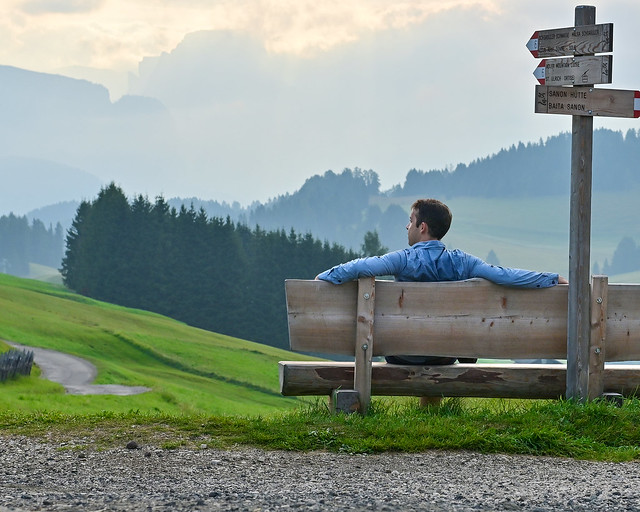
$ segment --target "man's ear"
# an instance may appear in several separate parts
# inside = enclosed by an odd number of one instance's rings
[[[422,234],[427,233],[429,233],[429,228],[426,222],[423,221],[420,226],[420,231]]]

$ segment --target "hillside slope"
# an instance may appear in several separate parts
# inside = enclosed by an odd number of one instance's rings
[[[10,409],[72,411],[80,409],[85,412],[138,410],[144,412],[227,414],[259,414],[294,406],[298,401],[282,397],[279,393],[277,361],[292,358],[288,352],[190,327],[169,318],[143,311],[124,308],[92,300],[72,293],[59,286],[0,274],[0,339],[13,341],[25,345],[54,349],[87,359],[98,367],[97,384],[121,384],[151,387],[153,392],[127,397],[105,396],[67,396],[61,386],[31,377],[1,384],[0,407]],[[1,349],[9,348],[0,342]]]

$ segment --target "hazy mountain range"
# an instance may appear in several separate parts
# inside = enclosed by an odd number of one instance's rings
[[[3,185],[0,194],[1,211],[13,210],[23,214],[34,208],[61,201],[91,196],[103,181],[99,176],[108,175],[117,181],[129,174],[137,174],[141,168],[155,168],[159,176],[163,169],[174,171],[172,146],[174,141],[170,116],[162,104],[153,98],[126,96],[115,103],[111,102],[106,88],[89,82],[60,76],[33,72],[6,66],[0,66],[0,176]]]
[[[255,71],[266,58],[252,41],[220,34],[202,33],[189,36],[173,53],[142,61],[139,77],[132,81],[131,90],[140,94],[125,96],[113,103],[105,87],[85,81],[0,65],[0,211],[0,215],[12,213],[41,219],[46,225],[60,223],[67,229],[80,200],[93,199],[107,182],[138,184],[124,187],[125,193],[155,196],[155,181],[185,177],[199,165],[199,175],[224,174],[224,178],[243,184],[243,176],[227,172],[199,154],[209,138],[217,149],[225,138],[225,129],[236,130],[238,125],[225,125],[236,116],[243,125],[243,97],[255,98],[251,108],[265,111],[264,126],[247,126],[247,130],[281,130],[295,145],[295,125],[286,126],[279,124],[297,117],[292,105],[311,108],[304,100],[305,95],[337,92],[337,84],[312,86],[320,72],[302,64],[293,65],[285,56],[272,59],[266,70]],[[201,195],[182,198],[164,194],[172,206],[202,207],[211,215],[227,217],[266,229],[295,229],[358,250],[367,229],[377,229],[383,244],[394,249],[407,243],[401,226],[406,223],[406,207],[417,196],[452,198],[463,196],[493,198],[544,197],[569,194],[571,135],[564,133],[533,143],[516,142],[492,155],[480,155],[475,161],[442,169],[407,169],[404,181],[387,190],[381,189],[375,170],[353,169],[345,174],[342,167],[308,172],[297,189],[285,190],[268,201],[244,205],[222,201],[202,190]],[[598,129],[594,136],[594,191],[627,193],[639,188],[640,137],[635,129],[624,133]],[[295,101],[280,105],[282,118],[273,118],[274,106],[268,102],[257,105],[257,90],[280,92],[288,80],[291,85],[290,95]],[[607,241],[606,255],[611,253],[622,236],[636,236],[625,219],[637,217],[638,211],[619,212],[614,238]],[[219,120],[200,134],[193,133],[198,122],[184,131],[189,115],[203,121]],[[344,76],[349,76],[348,60],[337,62],[328,56],[325,64],[332,69],[344,67]],[[242,160],[247,152],[262,151],[257,147],[237,148],[224,148]],[[357,90],[349,90],[356,101],[352,113],[368,104]],[[218,80],[198,69],[207,56]],[[174,75],[192,78],[172,88],[167,77]],[[305,115],[312,123],[321,113],[307,110]],[[247,59],[240,65],[228,56],[242,54]],[[230,87],[230,83],[246,82],[244,92]],[[375,80],[377,88],[393,86],[381,79]],[[232,52],[213,51],[222,47],[236,49]],[[481,246],[480,257],[491,247]],[[301,82],[310,86],[300,89]]]

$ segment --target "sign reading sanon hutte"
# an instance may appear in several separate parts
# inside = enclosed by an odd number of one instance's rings
[[[607,89],[597,89],[590,87],[575,88],[571,87],[560,87],[537,85],[536,90],[535,113],[576,115],[583,116],[599,116],[633,118],[640,118],[640,91]]]

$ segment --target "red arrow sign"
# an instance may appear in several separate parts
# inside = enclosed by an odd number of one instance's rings
[[[527,43],[526,46],[535,58],[538,58],[539,34],[538,30],[534,32],[530,39]]]
[[[545,85],[546,71],[546,59],[542,59],[537,68],[535,69],[533,74],[541,85]]]

